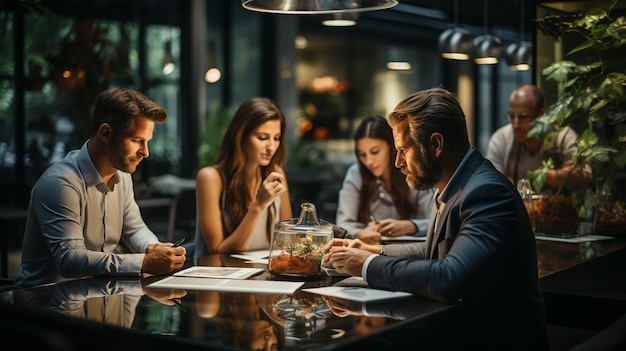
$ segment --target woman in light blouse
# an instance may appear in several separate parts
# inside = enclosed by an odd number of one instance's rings
[[[407,235],[425,236],[433,204],[434,190],[420,191],[410,189],[402,173],[394,164],[396,155],[391,128],[382,116],[375,115],[364,118],[354,133],[355,153],[358,162],[352,165],[346,173],[339,196],[336,224],[347,230],[346,238],[358,238],[367,243],[378,243],[382,236],[393,237]]]

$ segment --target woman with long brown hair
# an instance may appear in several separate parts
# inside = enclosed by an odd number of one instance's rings
[[[269,249],[272,229],[276,221],[293,218],[286,177],[282,166],[287,158],[285,141],[286,123],[283,113],[275,103],[266,98],[255,97],[243,102],[236,112],[223,138],[216,161],[200,169],[196,177],[196,194],[198,223],[196,233],[195,257],[217,253],[230,253]]]
[[[337,225],[347,230],[347,238],[358,238],[367,243],[378,243],[382,235],[391,237],[395,236],[412,235],[425,236],[433,204],[434,190],[418,191],[409,188],[402,173],[394,164],[397,152],[395,148],[391,128],[383,116],[373,115],[364,118],[356,129],[353,137],[355,144],[355,154],[358,161],[348,169],[339,193],[339,199],[336,222]]]

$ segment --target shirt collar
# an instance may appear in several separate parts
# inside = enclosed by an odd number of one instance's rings
[[[103,193],[108,193],[110,190],[101,177],[94,164],[89,154],[87,147],[89,140],[87,140],[82,146],[78,154],[77,158],[77,162],[78,166],[81,171],[86,187],[94,186]],[[111,180],[116,184],[121,180],[117,171]]]
[[[449,196],[449,194],[447,194],[448,185],[454,182],[454,179],[458,176],[459,170],[463,168],[464,164],[466,163],[475,147],[471,147],[466,153],[464,157],[457,167],[455,171],[450,179],[444,188],[441,192],[440,196],[437,197],[438,189],[435,193],[435,199],[438,201],[436,202],[440,202],[444,203],[445,201]]]

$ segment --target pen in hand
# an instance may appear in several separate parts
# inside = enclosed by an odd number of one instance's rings
[[[173,247],[177,247],[181,245],[185,240],[185,238],[183,238],[175,242],[172,246]]]
[[[186,312],[186,309],[182,307],[182,301],[180,301],[176,299],[171,299],[174,305],[175,306],[183,312]]]

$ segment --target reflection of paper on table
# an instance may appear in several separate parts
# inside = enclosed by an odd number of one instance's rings
[[[374,289],[366,287],[354,286],[330,286],[326,287],[312,288],[303,289],[303,291],[314,293],[322,295],[331,296],[345,299],[360,302],[367,302],[391,299],[410,297],[412,294],[405,292],[396,292]]]
[[[404,242],[411,241],[409,242],[422,241],[426,241],[426,236],[418,236],[404,235],[402,236],[391,237],[389,236],[381,236],[381,241],[388,242]]]
[[[546,236],[539,234],[541,233],[536,233],[535,238],[538,240],[553,241],[562,242],[575,243],[595,241],[612,239],[614,238],[609,236],[593,235],[586,235],[574,237],[566,238],[562,238],[550,236]]]
[[[322,265],[322,269],[326,272],[326,274],[332,277],[335,276],[349,276],[349,274],[337,272],[334,268],[330,267],[326,267]]]
[[[198,266],[194,266],[174,273],[173,275],[180,276],[194,277],[215,278],[241,279],[245,279],[264,271],[264,268],[251,268],[229,267]]]
[[[244,292],[264,294],[274,294],[293,295],[305,282],[280,281],[258,280],[243,279],[203,278],[192,277],[170,276],[153,283],[146,286],[149,288],[163,288],[172,289],[195,290],[221,291],[230,292]]]
[[[237,258],[254,263],[259,263],[268,264],[269,250],[260,250],[256,251],[252,251],[236,254],[231,254],[231,257]]]
[[[355,286],[368,287],[368,285],[362,277],[356,277],[352,276],[341,280],[334,284],[332,285],[337,286],[344,286],[342,287],[349,286]]]

